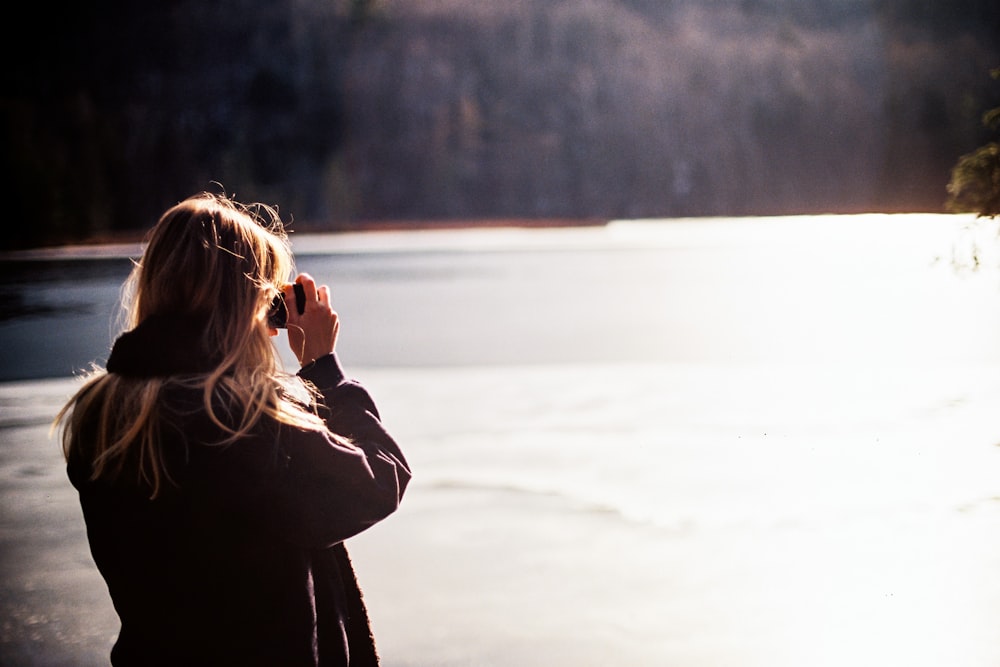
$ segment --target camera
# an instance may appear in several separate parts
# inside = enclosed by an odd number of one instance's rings
[[[286,328],[288,312],[284,297],[284,292],[279,292],[272,302],[268,315],[268,326],[277,329]],[[296,282],[293,286],[297,311],[300,315],[304,312],[305,304],[305,295],[303,286]]]

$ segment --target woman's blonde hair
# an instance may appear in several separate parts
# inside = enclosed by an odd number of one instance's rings
[[[126,283],[123,298],[129,330],[152,316],[195,319],[200,325],[191,347],[211,352],[214,368],[206,372],[156,377],[130,377],[97,368],[57,415],[56,424],[62,427],[63,450],[67,458],[79,446],[84,423],[95,440],[87,443],[85,456],[91,461],[93,479],[118,476],[126,467],[134,468],[156,497],[164,480],[171,480],[158,436],[165,425],[161,395],[166,387],[178,386],[201,389],[203,410],[226,436],[218,444],[232,444],[250,432],[264,416],[304,430],[326,430],[326,426],[314,411],[314,399],[306,384],[280,369],[264,318],[273,299],[292,274],[294,265],[288,238],[275,209],[262,205],[245,206],[222,195],[201,193],[167,210],[149,235],[145,250]]]

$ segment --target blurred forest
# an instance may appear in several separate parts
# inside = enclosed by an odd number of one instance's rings
[[[950,170],[959,158],[987,140],[981,114],[1000,103],[1000,86],[988,73],[1000,64],[1000,2],[993,0],[513,0],[494,3],[465,0],[101,0],[60,6],[28,4],[21,19],[6,21],[3,112],[8,212],[5,248],[111,236],[148,227],[165,207],[216,182],[239,200],[277,204],[296,229],[340,229],[374,223],[416,224],[426,220],[557,219],[586,220],[622,217],[785,214],[820,212],[943,210]]]

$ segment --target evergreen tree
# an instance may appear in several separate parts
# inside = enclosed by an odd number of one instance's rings
[[[949,210],[956,212],[974,212],[983,217],[995,217],[1000,214],[1000,143],[992,141],[961,157],[952,171],[951,178],[947,188],[949,195],[947,206]],[[1000,107],[996,107],[984,113],[983,122],[993,132],[1000,131]],[[994,79],[1000,80],[1000,67],[991,72]]]

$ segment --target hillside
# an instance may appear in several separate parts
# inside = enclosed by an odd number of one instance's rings
[[[523,0],[497,3],[450,0],[311,0],[130,3],[118,0],[69,8],[65,14],[36,16],[17,29],[29,31],[28,52],[10,53],[4,99],[9,200],[20,225],[5,241],[15,245],[145,226],[162,207],[218,181],[239,198],[274,202],[305,226],[346,227],[373,220],[615,217],[941,209],[949,171],[959,156],[985,140],[980,113],[1000,102],[1000,91],[987,73],[1000,62],[1000,4],[980,0],[944,4],[927,0]],[[33,25],[46,27],[30,40]]]
[[[359,187],[364,202],[382,216],[401,209],[435,215],[461,215],[495,209],[522,215],[583,215],[618,216],[738,214],[871,210],[939,210],[953,160],[983,137],[978,117],[990,97],[988,71],[999,55],[977,22],[943,35],[868,2],[663,2],[623,1],[482,3],[471,12],[456,0],[389,3],[385,13],[397,19],[368,35],[350,66],[355,127],[365,127],[355,153],[362,167]]]

